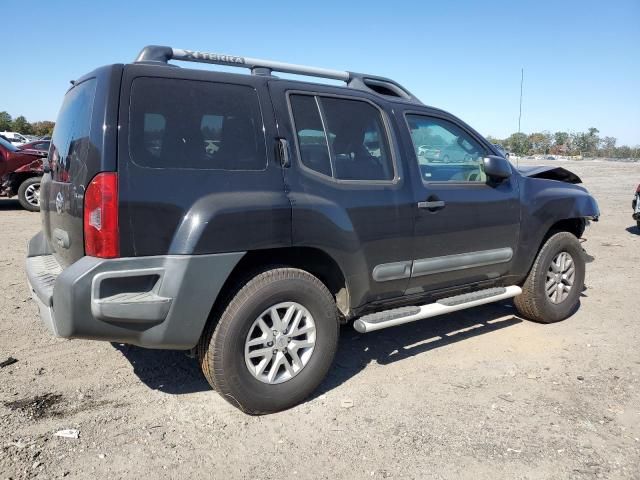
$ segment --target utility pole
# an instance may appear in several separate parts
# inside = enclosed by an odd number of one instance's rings
[[[520,96],[519,110],[518,127],[518,133],[521,133],[521,124],[522,108],[523,90],[523,86],[524,70],[525,69],[521,68],[521,75]]]
[[[522,133],[521,132],[521,122],[522,110],[523,88],[524,70],[525,69],[521,68],[521,74],[520,95],[519,109],[518,126],[518,134]],[[519,167],[519,156],[518,158],[517,164]]]

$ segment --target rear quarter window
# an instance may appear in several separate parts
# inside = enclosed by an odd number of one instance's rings
[[[137,165],[150,168],[170,168],[219,170],[262,170],[266,168],[266,151],[262,117],[257,93],[252,87],[190,80],[141,77],[134,80],[132,84],[129,118],[129,150],[131,158]]]
[[[57,118],[51,142],[52,146],[50,158],[52,176],[54,180],[65,182],[71,181],[74,176],[83,172],[90,145],[90,138],[91,122],[96,90],[96,79],[90,79],[75,86],[67,92]]]

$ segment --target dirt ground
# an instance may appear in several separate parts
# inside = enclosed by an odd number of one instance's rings
[[[492,305],[365,335],[358,334],[349,326],[343,326],[338,356],[329,377],[311,399],[296,408],[276,415],[248,417],[222,400],[206,383],[194,361],[181,352],[148,350],[103,342],[55,339],[45,330],[30,299],[23,270],[26,242],[39,228],[39,215],[21,210],[16,200],[0,200],[0,361],[13,356],[18,362],[0,369],[0,479],[47,478],[120,478],[373,479],[466,478],[480,479],[640,478],[640,327],[638,313],[640,281],[640,233],[631,217],[631,195],[640,180],[640,163],[586,162],[554,162],[578,173],[599,202],[603,218],[587,230],[585,248],[595,259],[588,267],[585,291],[578,312],[561,324],[541,325],[519,319],[510,303]],[[79,429],[77,440],[53,436],[60,429]]]

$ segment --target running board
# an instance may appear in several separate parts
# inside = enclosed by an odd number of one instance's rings
[[[504,287],[492,288],[441,299],[434,303],[421,306],[402,307],[366,315],[354,321],[354,328],[361,333],[365,333],[415,321],[477,306],[517,296],[523,291],[517,286]]]

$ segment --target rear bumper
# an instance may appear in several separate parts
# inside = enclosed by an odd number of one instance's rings
[[[66,338],[83,338],[128,343],[151,348],[188,349],[196,345],[218,294],[232,270],[244,254],[243,252],[207,255],[175,255],[113,259],[103,259],[85,256],[63,270],[48,250],[39,233],[30,241],[26,267],[27,276],[33,299],[39,307],[41,320],[54,335]]]

